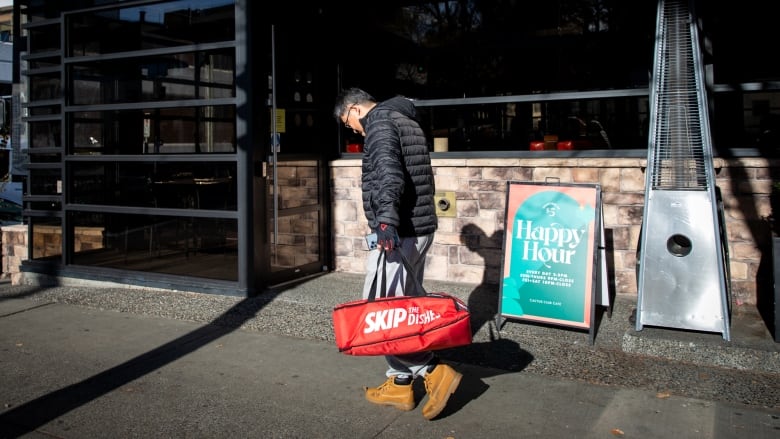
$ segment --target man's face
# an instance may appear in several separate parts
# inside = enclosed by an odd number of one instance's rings
[[[353,132],[358,133],[365,136],[363,129],[359,120],[360,108],[355,105],[348,106],[348,108],[346,113],[342,117],[342,121],[347,128],[353,130]]]

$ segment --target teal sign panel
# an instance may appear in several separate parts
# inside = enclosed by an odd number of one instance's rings
[[[597,260],[595,251],[599,228],[600,190],[598,186],[531,184],[514,183],[510,182],[508,187],[503,270],[500,300],[500,311],[502,316],[533,320],[540,322],[590,328],[594,303],[594,271]]]

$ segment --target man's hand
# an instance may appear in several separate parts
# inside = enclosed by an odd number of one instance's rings
[[[392,250],[400,245],[400,239],[394,226],[387,224],[380,224],[376,231],[377,237],[377,245],[382,248],[388,251],[392,251]]]

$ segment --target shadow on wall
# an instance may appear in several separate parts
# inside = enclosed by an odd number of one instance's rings
[[[439,356],[456,361],[512,372],[520,371],[526,368],[534,359],[530,353],[520,348],[517,342],[499,337],[499,332],[496,327],[496,317],[498,310],[499,287],[497,283],[498,279],[490,279],[489,271],[486,267],[481,283],[474,288],[469,294],[467,302],[471,315],[471,326],[475,342],[470,345],[446,350],[439,352]],[[461,242],[484,259],[491,260],[494,255],[496,247],[500,249],[503,238],[503,231],[497,231],[491,236],[487,236],[483,230],[474,224],[466,224],[461,230]]]

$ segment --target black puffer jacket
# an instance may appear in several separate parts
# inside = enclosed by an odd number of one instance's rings
[[[416,110],[411,101],[402,97],[396,97],[377,104],[360,120],[365,132],[364,153],[362,164],[362,196],[364,209],[369,225],[373,231],[382,223],[394,225],[401,237],[421,236],[433,233],[438,228],[433,197],[435,190],[430,158],[424,133],[416,119]]]

